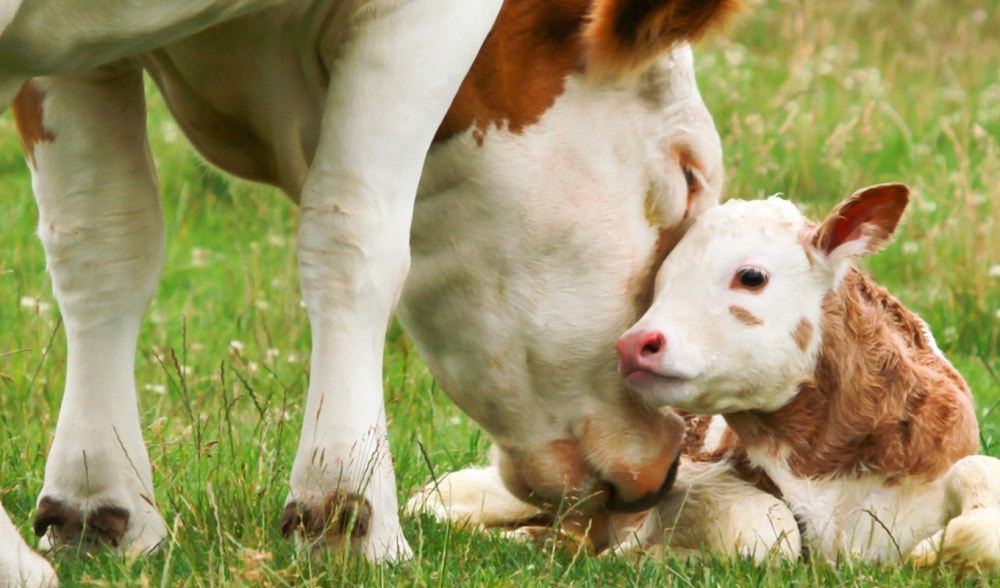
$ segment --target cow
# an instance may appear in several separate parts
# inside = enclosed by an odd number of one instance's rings
[[[978,454],[978,426],[969,387],[936,346],[929,328],[920,318],[851,264],[855,258],[876,251],[890,241],[909,198],[906,185],[886,184],[860,190],[836,207],[822,223],[811,223],[788,200],[729,201],[694,218],[657,273],[652,307],[616,342],[620,370],[631,388],[651,405],[679,408],[687,424],[676,485],[647,513],[615,516],[607,533],[585,545],[615,555],[662,545],[677,557],[706,556],[797,559],[806,548],[814,558],[891,562],[904,559],[920,568],[945,563],[962,573],[1000,573],[1000,460]],[[530,524],[544,512],[510,495],[492,468],[472,468],[451,473],[420,490],[407,506],[453,523],[503,527]],[[513,537],[537,537],[533,526],[514,530]],[[563,526],[579,544],[580,527]]]
[[[304,546],[344,545],[376,561],[404,559],[412,553],[401,531],[381,386],[383,337],[395,310],[444,391],[492,436],[497,473],[513,494],[545,509],[568,497],[581,503],[577,511],[600,520],[604,512],[643,510],[658,500],[673,479],[684,422],[669,409],[653,409],[636,397],[617,374],[614,341],[648,306],[654,272],[673,240],[673,227],[717,203],[723,179],[721,141],[697,88],[690,44],[742,8],[740,0],[194,0],[182,3],[32,0],[7,2],[0,9],[0,105],[12,104],[39,210],[38,230],[68,340],[66,385],[33,524],[43,546],[85,544],[139,552],[155,548],[168,533],[154,496],[151,470],[140,427],[133,371],[137,333],[162,271],[165,243],[160,197],[146,134],[143,73],[154,80],[180,128],[205,160],[238,177],[278,186],[300,207],[298,249],[301,289],[312,331],[310,375],[302,428],[280,527]]]

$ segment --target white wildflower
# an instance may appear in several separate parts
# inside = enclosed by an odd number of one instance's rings
[[[987,273],[988,277],[993,278],[1000,278],[1000,264],[995,264],[990,266]]]
[[[194,267],[203,267],[207,266],[209,253],[207,250],[197,247],[196,247],[191,250],[191,265]]]
[[[154,393],[160,395],[164,395],[166,392],[166,387],[161,384],[145,384],[144,388],[146,391]]]
[[[233,352],[238,355],[242,354],[244,349],[244,345],[241,341],[235,340],[229,341],[229,349]]]
[[[43,301],[38,297],[33,297],[25,296],[20,299],[20,307],[28,309],[33,309],[39,315],[49,314],[51,308],[51,304]]]

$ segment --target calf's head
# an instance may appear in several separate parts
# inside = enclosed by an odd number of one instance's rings
[[[854,258],[877,250],[890,241],[908,200],[908,189],[902,184],[885,184],[860,190],[838,205],[819,226],[809,221],[789,202],[775,197],[759,201],[731,201],[700,216],[663,264],[657,276],[654,301],[647,313],[618,340],[619,369],[632,388],[654,406],[670,405],[701,413],[726,413],[745,410],[777,410],[796,394],[797,384],[812,373],[819,347],[823,296],[838,286]]]

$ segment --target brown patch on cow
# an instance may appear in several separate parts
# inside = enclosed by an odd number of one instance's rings
[[[488,130],[493,127],[506,129],[514,133],[521,133],[526,127],[536,123],[564,91],[565,78],[571,73],[582,70],[582,45],[580,37],[591,2],[587,0],[507,0],[435,136],[435,141],[444,141],[473,126],[475,139],[481,146]]]
[[[435,136],[435,142],[444,141],[472,127],[474,140],[481,146],[490,128],[503,128],[517,134],[537,122],[565,90],[565,78],[574,73],[623,74],[665,52],[678,42],[697,39],[743,5],[745,0],[676,0],[655,2],[602,0],[506,0],[489,34]]]
[[[937,353],[925,334],[923,323],[891,295],[857,270],[851,269],[840,288],[824,297],[821,330],[823,341],[812,379],[801,384],[797,395],[785,407],[770,413],[751,411],[726,415],[727,421],[746,446],[786,453],[789,466],[798,477],[827,478],[877,474],[885,477],[888,484],[896,484],[906,479],[930,481],[945,473],[958,459],[978,452],[978,427],[969,389],[959,374]]]
[[[685,430],[684,421],[672,411],[655,408],[630,395],[625,397],[630,406],[622,418],[606,414],[588,417],[581,424],[580,447],[588,465],[599,477],[601,484],[611,484],[612,492],[605,505],[610,512],[634,512],[651,506],[672,482],[672,472],[675,468]],[[546,474],[551,477],[553,468],[548,467]]]
[[[11,105],[13,115],[20,138],[22,149],[26,157],[34,167],[35,162],[34,155],[36,145],[45,142],[52,142],[56,138],[44,125],[44,111],[43,106],[44,94],[33,81],[30,80],[24,83]]]
[[[813,323],[803,316],[798,322],[792,335],[799,349],[804,352],[806,351],[812,339],[813,329]]]
[[[639,69],[663,52],[684,41],[695,41],[712,29],[726,23],[732,15],[744,8],[747,3],[737,0],[605,0],[596,2],[590,21],[584,32],[587,74],[593,77],[607,77],[620,76]]]
[[[748,326],[760,326],[764,324],[764,321],[745,308],[733,305],[728,308],[729,313],[740,322]]]

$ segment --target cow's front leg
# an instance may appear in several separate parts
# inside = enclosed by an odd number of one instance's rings
[[[158,284],[164,252],[164,231],[158,191],[147,144],[142,72],[124,63],[79,75],[36,79],[27,83],[14,102],[14,113],[33,178],[33,186],[39,209],[39,232],[67,337],[67,368],[65,390],[36,513],[35,530],[45,547],[62,544],[105,545],[145,551],[160,543],[167,531],[155,505],[150,464],[140,428],[133,372],[137,337],[141,321]]]
[[[415,194],[425,156],[435,132],[499,9],[500,0],[419,0],[361,12],[351,27],[352,36],[330,61],[331,78],[320,142],[301,196],[299,255],[303,295],[309,314],[312,333],[311,374],[300,443],[291,474],[290,491],[282,523],[283,531],[314,547],[349,545],[374,560],[407,558],[411,551],[401,532],[393,467],[387,441],[382,385],[382,353],[385,332],[409,267],[409,231]]]

